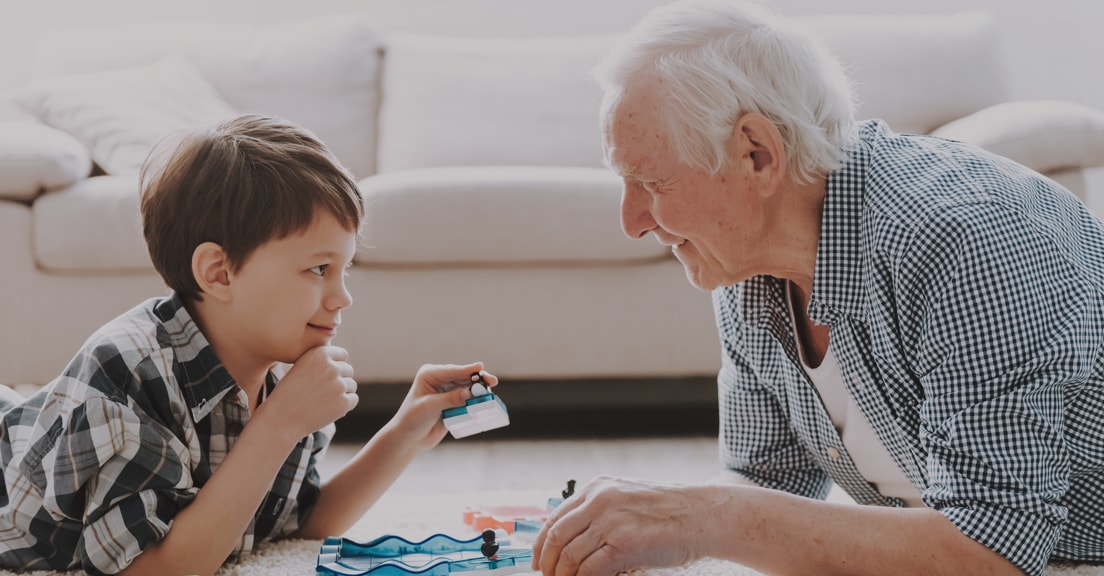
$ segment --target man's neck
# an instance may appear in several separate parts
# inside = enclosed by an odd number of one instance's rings
[[[793,282],[806,296],[811,294],[826,190],[826,178],[819,177],[811,183],[805,184],[792,183],[784,192],[775,217],[768,249],[770,255],[769,274]]]

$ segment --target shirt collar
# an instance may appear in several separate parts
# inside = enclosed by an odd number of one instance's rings
[[[881,123],[863,123],[860,129],[861,134],[843,166],[828,175],[809,309],[810,318],[820,323],[829,323],[835,315],[842,313],[854,316],[864,316],[867,304],[863,284],[865,261],[861,247],[863,219],[868,174],[872,158],[872,145],[866,137]]]
[[[238,390],[236,383],[219,359],[201,331],[188,312],[178,294],[160,300],[154,305],[153,312],[159,323],[158,341],[164,346],[171,347],[174,357],[174,370],[180,389],[195,422],[205,419],[227,393]]]

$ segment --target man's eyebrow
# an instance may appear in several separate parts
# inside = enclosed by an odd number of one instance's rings
[[[622,166],[613,166],[607,158],[604,162],[606,166],[616,173],[623,179],[635,179],[637,175],[637,168],[634,166],[620,167]]]

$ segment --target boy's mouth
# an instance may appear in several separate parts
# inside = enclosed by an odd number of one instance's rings
[[[326,333],[331,336],[336,335],[337,329],[339,324],[328,325],[324,325],[312,324],[308,323],[308,326],[313,329]]]

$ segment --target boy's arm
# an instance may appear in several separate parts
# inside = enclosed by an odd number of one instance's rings
[[[167,535],[158,543],[142,552],[121,574],[164,574],[169,573],[210,574],[216,571],[231,553],[251,522],[273,479],[299,439],[258,418],[245,428],[226,458],[196,496],[192,503],[177,514]]]
[[[146,549],[121,574],[212,574],[222,565],[246,530],[283,463],[299,440],[346,414],[356,403],[356,384],[344,349],[328,346],[313,349],[304,354],[280,382],[275,392],[255,413],[224,460],[189,505],[177,514],[167,535],[155,545]]]
[[[481,362],[468,365],[426,365],[421,368],[406,398],[397,413],[354,457],[345,467],[323,485],[319,499],[309,518],[292,537],[318,539],[343,534],[380,498],[419,453],[438,444],[447,432],[440,413],[447,408],[463,405],[465,400],[471,397],[470,374],[481,371],[486,382],[492,386],[499,382],[495,376],[482,371]]]

